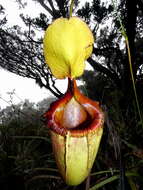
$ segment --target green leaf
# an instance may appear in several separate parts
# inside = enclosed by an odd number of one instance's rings
[[[119,175],[115,175],[115,176],[110,177],[100,182],[89,189],[90,190],[96,190],[100,188],[100,187],[104,187],[103,186],[116,180],[119,178]],[[140,178],[141,180],[141,176],[140,176],[136,173],[126,172],[126,176],[128,177],[131,176],[135,176]]]

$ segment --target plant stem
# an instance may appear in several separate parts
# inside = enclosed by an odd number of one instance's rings
[[[132,63],[130,49],[129,44],[128,37],[126,33],[125,29],[122,23],[120,16],[118,15],[117,6],[117,4],[116,6],[114,0],[112,0],[113,5],[114,9],[117,14],[117,17],[121,27],[121,32],[123,36],[125,39],[126,46],[127,48],[128,58],[129,62],[130,72],[132,83],[134,93],[135,97],[136,104],[139,117],[141,122],[142,127],[143,129],[143,119],[142,117],[140,108],[138,98],[136,89],[134,76],[133,73]]]
[[[128,53],[128,57],[130,70],[131,77],[133,88],[134,93],[136,102],[137,108],[141,123],[143,129],[143,121],[140,109],[138,98],[136,89],[135,82],[133,74],[132,64],[130,50],[128,38],[124,39],[126,40],[126,44]]]
[[[85,190],[89,190],[90,186],[90,175],[89,175],[86,180]]]
[[[72,17],[73,8],[74,4],[74,0],[71,0],[70,7],[69,17]]]

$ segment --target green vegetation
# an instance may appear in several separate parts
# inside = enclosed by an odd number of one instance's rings
[[[18,105],[12,105],[0,111],[0,189],[5,190],[9,189],[38,190],[58,190],[78,190],[82,189],[91,190],[97,189],[106,190],[142,190],[143,184],[143,130],[142,126],[143,112],[143,47],[143,42],[142,38],[143,34],[143,4],[141,0],[135,0],[131,2],[128,0],[121,0],[117,1],[117,8],[111,3],[103,3],[99,0],[94,0],[89,3],[87,2],[80,7],[79,1],[75,1],[73,8],[73,13],[79,16],[88,23],[92,30],[95,37],[95,42],[92,56],[87,60],[93,70],[86,71],[80,79],[85,83],[81,87],[82,91],[93,100],[99,101],[102,106],[105,113],[106,120],[104,126],[104,133],[99,151],[91,173],[87,180],[81,185],[74,187],[70,187],[65,184],[59,175],[53,155],[51,144],[49,137],[49,131],[44,127],[42,115],[48,108],[50,100],[46,100],[38,105],[38,106],[27,101]],[[52,20],[61,16],[65,17],[69,16],[69,1],[65,0],[56,1],[44,0],[34,0],[47,10],[47,15],[42,13],[33,19],[24,15],[20,15],[27,27],[24,32],[19,26],[7,26],[6,14],[2,6],[0,8],[3,18],[0,22],[1,26],[0,31],[0,67],[5,69],[18,75],[34,79],[37,84],[51,91],[57,97],[61,97],[62,94],[56,85],[56,81],[52,76],[49,70],[45,65],[42,50],[42,35],[37,39],[36,35],[37,30],[44,31]],[[25,5],[23,0],[16,0],[21,5]]]

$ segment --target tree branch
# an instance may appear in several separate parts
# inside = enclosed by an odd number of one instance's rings
[[[54,96],[58,97],[58,98],[62,96],[62,93],[58,90],[53,82],[48,69],[45,65],[44,63],[44,59],[43,55],[41,51],[41,47],[36,43],[25,40],[30,37],[26,35],[21,38],[18,36],[13,35],[13,32],[9,33],[8,31],[3,31],[1,28],[0,33],[0,42],[1,40],[0,47],[0,67],[1,67],[11,72],[24,77],[30,78],[35,80],[37,84],[41,87],[44,87],[50,91]],[[24,43],[23,41],[24,38]]]
[[[57,10],[55,8],[53,4],[52,0],[47,0],[49,4],[51,7],[50,9],[44,2],[44,0],[37,0],[44,9],[47,10],[54,20],[55,19],[57,18],[61,15],[59,15]]]
[[[44,0],[37,0],[44,9],[48,11],[49,14],[53,17],[54,17],[54,13],[53,12],[44,2]]]
[[[90,58],[87,60],[89,63],[93,68],[93,69],[103,73],[109,77],[112,81],[115,81],[115,83],[119,88],[121,85],[118,75],[110,71],[110,70],[103,66],[99,63],[98,63],[91,58]]]

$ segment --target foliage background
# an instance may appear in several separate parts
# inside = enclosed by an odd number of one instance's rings
[[[118,20],[119,15],[128,37],[131,54],[133,71],[141,113],[143,108],[143,66],[142,62],[143,54],[142,44],[143,40],[143,4],[142,0],[135,0],[131,2],[128,0],[117,0],[117,10],[114,9],[113,2],[105,2],[98,0],[93,0],[82,5],[76,0],[73,12],[81,17],[90,26],[95,37],[95,42],[92,56],[87,60],[93,70],[86,71],[80,79],[85,84],[80,88],[87,96],[100,102],[104,110],[106,117],[103,136],[100,149],[89,180],[76,187],[68,187],[61,179],[56,167],[51,148],[48,132],[43,126],[42,115],[49,105],[50,100],[45,100],[37,105],[26,101],[16,105],[13,104],[0,112],[0,181],[1,189],[10,189],[12,186],[18,189],[42,190],[43,189],[86,189],[121,190],[125,189],[138,190],[142,189],[143,185],[143,131],[137,109],[132,84],[127,53],[127,48],[120,30],[120,24]],[[0,5],[0,14],[5,15],[0,22],[0,67],[21,76],[33,79],[41,88],[45,88],[51,92],[58,98],[62,96],[62,94],[56,85],[56,79],[51,75],[50,71],[45,65],[42,50],[42,43],[43,33],[52,20],[62,16],[67,17],[68,15],[69,1],[65,0],[34,0],[47,11],[47,15],[42,13],[33,19],[26,15],[20,15],[26,27],[24,30],[18,26],[8,26],[4,8]],[[26,5],[27,1],[21,0],[16,1],[23,9]],[[42,35],[35,35],[39,30]]]

